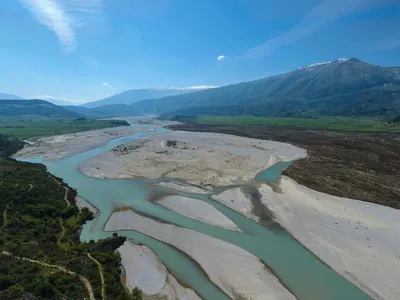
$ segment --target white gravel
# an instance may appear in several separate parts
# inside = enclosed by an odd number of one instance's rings
[[[229,230],[236,231],[241,231],[236,224],[212,205],[203,201],[181,196],[169,196],[157,201],[157,203],[169,209],[187,217],[215,226],[221,227]]]
[[[264,185],[259,189],[263,196],[263,202],[274,212],[276,220],[298,240],[337,272],[361,288],[375,299],[390,300],[400,300],[400,211],[392,208],[355,200],[333,196],[314,191],[298,184],[284,175],[281,180],[282,193],[274,193],[269,186]]]
[[[13,157],[24,158],[31,158],[40,157],[46,160],[56,160],[90,150],[91,149],[105,145],[109,140],[120,137],[132,135],[138,132],[151,131],[151,129],[137,128],[126,126],[118,127],[87,131],[69,134],[50,136],[39,138],[33,138],[26,141],[28,142],[23,149],[16,153]]]
[[[140,246],[126,241],[117,251],[120,253],[123,266],[124,266],[126,279],[125,285],[131,290],[135,287],[137,287],[141,289],[145,295],[155,295],[163,291],[166,282],[168,273],[165,267],[152,250],[145,246]]]
[[[224,192],[212,196],[212,199],[216,200],[236,211],[258,222],[259,218],[253,214],[252,209],[253,211],[253,206],[250,199],[246,197],[244,193],[242,192],[240,188],[233,188],[224,191]]]
[[[230,297],[234,299],[240,295],[244,299],[289,300],[294,300],[295,298],[278,280],[274,275],[270,273],[256,256],[232,244],[214,238],[195,231],[169,224],[159,223],[149,218],[143,217],[131,211],[114,212],[105,226],[106,231],[128,230],[130,229],[138,231],[174,246],[186,253],[198,263],[208,275],[210,279]]]
[[[173,276],[168,273],[167,269],[152,250],[145,246],[139,246],[127,241],[117,251],[120,253],[123,266],[125,270],[125,276],[126,280],[125,284],[131,291],[135,286],[142,290],[146,298],[156,299],[177,300],[175,299],[190,300],[201,300],[194,291],[188,288],[181,286]]]
[[[306,156],[305,150],[289,144],[234,136],[224,134],[170,131],[144,137],[144,139],[121,146],[110,152],[95,157],[81,164],[80,171],[88,176],[100,178],[133,178],[137,177],[152,178],[165,178],[180,179],[192,184],[204,186],[211,185],[219,186],[244,183],[254,178],[260,171],[264,170],[280,160],[291,160]],[[110,165],[117,165],[122,167],[110,168]]]

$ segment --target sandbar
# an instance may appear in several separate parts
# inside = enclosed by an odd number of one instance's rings
[[[108,221],[105,226],[105,231],[135,230],[174,246],[188,255],[198,263],[214,283],[232,299],[243,299],[294,300],[295,298],[264,265],[257,257],[243,249],[231,244],[195,231],[169,224],[160,223],[152,219],[141,216],[130,210],[125,211],[114,212]]]
[[[13,157],[24,158],[34,158],[39,157],[45,160],[56,160],[90,150],[104,145],[112,139],[125,136],[132,135],[139,132],[152,131],[150,128],[137,128],[129,126],[125,126],[121,127],[117,127],[86,131],[76,133],[42,137],[40,138],[32,138],[26,141],[30,142],[24,145],[25,147],[16,153]]]
[[[169,209],[187,217],[200,221],[204,223],[234,231],[241,231],[236,224],[212,205],[208,203],[201,200],[180,196],[169,196],[157,201],[158,204]]]
[[[292,160],[306,156],[305,150],[289,144],[234,136],[224,134],[170,131],[151,135],[117,147],[108,152],[92,158],[80,165],[80,171],[85,175],[98,178],[167,178],[183,180],[189,183],[202,186],[222,186],[234,184],[242,184],[251,180],[259,173],[279,161],[286,160]],[[110,169],[111,165],[120,166]]]

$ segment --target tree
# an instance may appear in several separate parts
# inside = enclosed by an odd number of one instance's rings
[[[135,287],[132,291],[133,300],[142,300],[143,298],[143,292],[137,287]]]

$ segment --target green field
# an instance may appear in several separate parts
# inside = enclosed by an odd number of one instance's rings
[[[44,118],[46,117],[30,116],[7,117],[0,116],[0,134],[12,135],[20,139],[25,139],[33,137],[42,136],[61,134],[72,133],[89,130],[106,128],[107,127],[126,126],[129,124],[125,121],[115,120],[106,120],[80,119]]]
[[[281,126],[296,126],[310,128],[321,128],[334,130],[351,131],[374,132],[383,132],[400,133],[400,124],[388,124],[388,123],[376,118],[361,118],[339,117],[323,117],[306,119],[308,118],[285,118],[238,116],[198,116],[194,117],[176,116],[173,120],[184,121],[191,123],[214,124],[250,125]]]

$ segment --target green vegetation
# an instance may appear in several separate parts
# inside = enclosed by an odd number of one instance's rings
[[[3,156],[5,157],[14,153],[23,148],[24,143],[21,141],[12,136],[8,135],[1,135],[0,133],[0,157]]]
[[[272,126],[291,126],[309,128],[320,128],[333,130],[348,131],[375,132],[385,132],[400,133],[400,124],[398,123],[379,120],[378,118],[361,118],[339,117],[298,118],[284,118],[241,116],[232,117],[224,116],[176,116],[171,119],[173,120],[197,124],[210,124],[233,125],[249,125]]]
[[[0,116],[13,116],[32,115],[36,115],[44,117],[69,118],[77,118],[82,116],[75,112],[70,111],[60,106],[55,105],[49,102],[42,100],[0,100]]]
[[[139,289],[136,287],[132,290],[133,300],[142,300],[143,298],[143,292]]]
[[[130,125],[126,121],[118,120],[96,120],[83,118],[81,117],[76,119],[60,118],[54,118],[42,117],[34,115],[27,115],[25,116],[0,116],[0,134],[12,135],[18,138],[23,139],[39,136],[73,133],[87,130],[100,129],[109,127],[126,126]]]
[[[400,77],[396,74],[400,71],[400,67],[383,67],[372,65],[357,59],[350,59],[344,62],[337,61],[316,67],[306,69],[302,68],[287,73],[252,81],[229,85],[197,92],[137,102],[130,105],[131,109],[137,114],[187,115],[250,116],[275,117],[339,116],[356,117],[386,117],[400,115]]]
[[[215,132],[266,140],[271,140],[293,144],[307,150],[307,157],[295,161],[283,174],[290,177],[300,184],[323,193],[380,204],[395,208],[400,210],[400,192],[399,188],[400,176],[399,168],[400,162],[400,141],[398,133],[376,132],[361,132],[360,128],[364,130],[372,130],[367,125],[363,126],[360,119],[347,119],[331,124],[333,128],[338,129],[338,125],[342,125],[339,130],[320,129],[310,128],[313,123],[321,120],[293,120],[294,124],[280,126],[269,124],[272,120],[265,118],[199,118],[177,117],[185,123],[168,126],[175,130],[202,132]],[[306,127],[295,125],[299,122],[309,122]],[[283,119],[283,124],[287,124],[293,119]],[[342,130],[358,128],[356,132]],[[274,119],[278,124],[281,119]],[[327,126],[327,122],[320,125]]]
[[[121,259],[115,251],[125,241],[124,237],[115,236],[98,242],[80,243],[79,234],[82,225],[94,216],[86,208],[80,212],[75,202],[76,191],[67,187],[59,178],[52,178],[43,165],[20,162],[8,158],[3,155],[0,159],[0,299],[8,300],[20,298],[49,299],[79,299],[88,298],[88,291],[78,275],[85,277],[89,282],[92,288],[96,299],[100,299],[102,286],[98,265],[89,257],[88,253],[101,264],[105,280],[105,290],[107,299],[127,300],[133,297],[124,287],[121,282]],[[16,140],[0,136],[0,149],[6,149],[14,147]],[[31,259],[35,261],[28,261],[17,258]],[[67,202],[64,198],[67,190]]]

